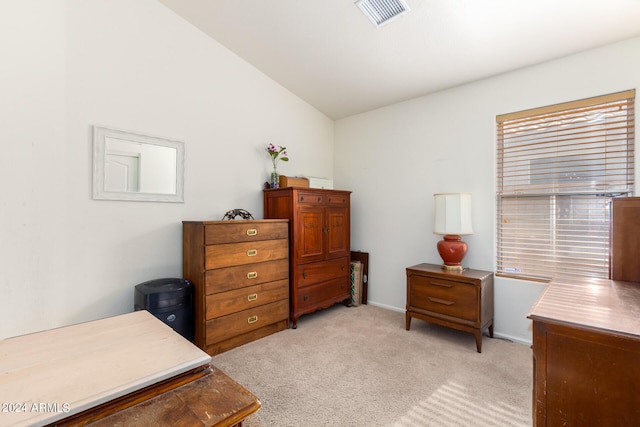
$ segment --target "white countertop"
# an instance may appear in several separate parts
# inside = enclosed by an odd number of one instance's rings
[[[0,426],[36,426],[51,423],[211,362],[211,357],[148,312],[143,310],[118,316],[46,331],[0,340]]]

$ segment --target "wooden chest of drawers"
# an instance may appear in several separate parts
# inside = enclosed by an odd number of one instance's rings
[[[217,354],[254,340],[287,328],[289,324],[289,253],[287,220],[242,220],[238,221],[183,221],[183,276],[194,284],[195,344],[211,355]]]
[[[481,353],[482,331],[488,328],[490,336],[493,337],[493,273],[485,271],[469,269],[459,272],[442,270],[441,266],[429,264],[420,264],[406,269],[407,283],[406,330],[410,330],[411,318],[415,318],[453,328],[474,334],[476,341],[477,351]]]

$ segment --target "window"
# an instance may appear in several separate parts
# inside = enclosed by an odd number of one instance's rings
[[[614,94],[531,110],[497,116],[497,274],[534,280],[546,280],[563,277],[609,277],[610,203],[612,198],[630,196],[634,187],[634,107],[635,89]]]

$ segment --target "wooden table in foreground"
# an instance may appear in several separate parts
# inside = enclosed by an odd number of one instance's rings
[[[216,368],[209,365],[212,358],[145,310],[133,313],[7,339],[0,342],[0,426],[63,426],[98,425],[157,426],[229,426],[241,424],[244,419],[259,409],[260,403],[256,397]]]
[[[640,283],[595,279],[585,279],[572,281],[551,282],[532,310],[528,317],[533,320],[533,353],[534,357],[533,390],[533,420],[535,426],[627,426],[636,425],[640,419]]]
[[[260,402],[255,396],[217,368],[211,367],[209,373],[203,377],[178,388],[172,390],[90,424],[93,427],[134,426],[175,427],[175,426],[204,427],[214,426],[218,427],[237,426],[242,426],[242,422],[260,408]]]

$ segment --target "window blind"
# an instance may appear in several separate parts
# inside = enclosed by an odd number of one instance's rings
[[[608,95],[509,114],[497,116],[497,274],[536,280],[548,280],[555,277],[582,276],[607,278],[609,274],[610,201],[614,197],[623,197],[632,193],[634,186],[634,111],[635,89]]]

